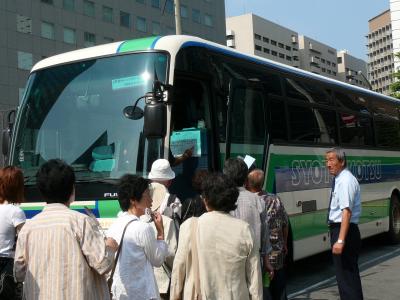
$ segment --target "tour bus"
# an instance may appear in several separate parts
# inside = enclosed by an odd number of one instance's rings
[[[3,132],[3,152],[9,156],[9,163],[23,169],[26,186],[26,203],[21,204],[29,218],[36,214],[45,206],[35,185],[35,175],[41,164],[50,159],[59,158],[72,165],[76,173],[76,200],[71,207],[83,211],[85,207],[89,207],[105,229],[120,212],[116,184],[123,174],[130,173],[147,177],[153,161],[161,157],[172,161],[186,149],[193,148],[193,156],[173,168],[176,174],[171,190],[183,201],[194,195],[191,180],[197,170],[221,171],[226,158],[250,155],[255,159],[255,166],[265,171],[266,177],[264,187],[268,192],[275,193],[282,199],[290,220],[290,258],[297,260],[326,250],[330,247],[326,217],[332,179],[325,166],[325,152],[332,147],[339,146],[344,148],[349,168],[361,185],[362,210],[360,229],[363,238],[385,232],[392,242],[400,242],[400,138],[399,101],[384,95],[259,57],[241,53],[236,50],[195,37],[183,36],[150,37],[106,44],[49,57],[37,63],[32,69],[23,99],[14,119],[10,117],[9,128]]]

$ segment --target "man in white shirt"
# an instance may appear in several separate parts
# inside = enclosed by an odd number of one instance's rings
[[[359,219],[361,212],[360,187],[358,181],[346,167],[346,158],[343,149],[338,148],[334,148],[326,151],[326,165],[330,174],[334,176],[330,200],[328,208],[328,221],[330,232],[333,258],[338,286],[341,300],[359,300],[363,299],[363,295],[358,265],[358,258],[361,247],[361,240],[358,225]]]

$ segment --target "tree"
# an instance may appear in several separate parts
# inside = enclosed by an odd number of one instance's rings
[[[392,74],[393,81],[394,81],[390,86],[390,96],[400,99],[400,71],[398,70]],[[394,54],[395,58],[396,59],[400,60],[400,52],[398,52]]]

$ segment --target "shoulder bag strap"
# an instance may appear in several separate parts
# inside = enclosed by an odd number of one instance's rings
[[[200,286],[199,267],[197,239],[198,218],[193,218],[192,227],[191,241],[192,259],[193,270],[195,291],[195,295],[194,295],[196,300],[201,300],[201,290]]]
[[[123,243],[123,239],[127,228],[129,224],[133,222],[133,221],[137,221],[139,219],[134,219],[132,220],[131,220],[125,225],[121,238],[118,249],[116,254],[114,263],[110,276],[108,280],[109,283],[109,287],[111,287],[111,286],[113,279],[114,274],[119,257],[122,247]]]

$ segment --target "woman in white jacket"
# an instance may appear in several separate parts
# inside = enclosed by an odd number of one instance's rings
[[[126,174],[120,180],[118,193],[120,206],[124,213],[120,214],[117,220],[113,223],[108,231],[108,236],[113,237],[120,245],[123,229],[127,226],[120,254],[116,266],[112,287],[113,299],[126,299],[141,300],[158,299],[160,298],[157,285],[153,271],[153,267],[160,267],[164,261],[168,253],[167,245],[164,240],[164,229],[161,215],[156,212],[153,216],[154,223],[157,231],[157,235],[149,223],[140,221],[140,216],[145,215],[145,210],[151,207],[152,201],[149,191],[149,181],[141,177],[133,175]],[[126,224],[133,220],[129,225]]]

